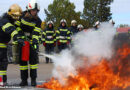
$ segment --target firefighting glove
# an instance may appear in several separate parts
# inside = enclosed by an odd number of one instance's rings
[[[33,48],[37,53],[39,50],[38,44],[33,44]]]
[[[56,46],[56,42],[54,42],[54,48]]]
[[[32,45],[33,49],[37,52],[39,51],[38,42],[36,39],[33,39]]]
[[[69,43],[71,42],[67,41],[67,45],[71,44]]]
[[[44,41],[43,46],[47,47],[46,46],[46,43]]]
[[[25,44],[23,39],[19,39],[17,40],[19,45],[22,46],[26,45]]]
[[[61,45],[60,41],[58,39],[57,44],[60,45]]]

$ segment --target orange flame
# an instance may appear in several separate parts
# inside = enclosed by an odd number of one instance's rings
[[[52,78],[49,82],[45,83],[42,84],[44,85],[39,85],[36,87],[41,88],[46,88],[54,90],[116,90],[112,88],[122,88],[119,90],[123,90],[129,87],[130,87],[130,47],[128,45],[124,45],[122,48],[118,49],[115,55],[116,56],[113,56],[112,60],[101,59],[103,60],[97,65],[92,65],[91,67],[85,66],[81,68],[78,68],[77,71],[78,72],[76,76],[72,75],[65,79],[67,83],[67,84],[63,86],[57,79]]]

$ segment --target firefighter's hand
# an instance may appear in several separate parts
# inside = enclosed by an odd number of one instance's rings
[[[43,46],[46,46],[46,43],[44,41]]]
[[[54,48],[56,46],[56,42],[54,42]]]
[[[33,48],[37,53],[39,51],[39,47],[38,44],[33,44]]]
[[[67,41],[67,45],[71,44],[69,43],[71,42]]]
[[[58,39],[57,44],[60,45],[61,45],[60,41]]]
[[[18,44],[22,46],[26,45],[25,44],[23,39],[18,39]]]

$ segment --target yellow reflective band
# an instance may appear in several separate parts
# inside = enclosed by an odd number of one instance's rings
[[[12,44],[17,45],[19,43],[17,41],[13,41]]]
[[[60,29],[60,31],[68,31],[68,29]]]
[[[10,23],[8,23],[6,24],[2,27],[3,32],[4,31],[5,33],[5,29],[11,26],[14,26]]]
[[[45,31],[44,33],[43,31],[43,35],[46,35]]]
[[[66,40],[60,40],[61,43],[66,43],[68,41]]]
[[[54,31],[46,31],[46,33],[54,33]]]
[[[41,30],[41,29],[36,27],[35,27],[34,31],[39,32],[40,34]]]
[[[26,25],[35,27],[36,24],[31,23],[26,21],[23,19],[21,19],[21,22]]]
[[[20,70],[28,70],[28,66],[20,66]]]
[[[14,25],[15,24],[18,26],[20,26],[20,21],[15,21]]]
[[[6,72],[8,71],[0,71],[0,75],[6,75]]]
[[[58,30],[57,29],[56,33],[60,34],[60,31]]]
[[[56,41],[56,39],[53,40]]]
[[[67,34],[70,34],[70,31],[68,31]]]
[[[54,43],[54,41],[45,41],[45,43],[49,43],[50,44]]]
[[[30,65],[30,69],[37,69],[38,67],[38,65],[36,64],[34,65]]]
[[[54,36],[56,36],[55,32],[53,35]]]
[[[17,27],[16,29],[17,31],[21,31],[23,30],[19,27]]]
[[[67,37],[67,39],[72,39],[69,37]]]
[[[0,43],[0,48],[7,48],[7,45],[4,43]]]
[[[59,37],[59,36],[55,38],[58,39],[59,39]]]
[[[43,38],[42,41],[45,41],[45,38]]]
[[[39,40],[39,36],[33,35],[32,37],[33,39],[36,38],[34,39]]]
[[[15,30],[11,33],[11,37],[13,37],[17,34],[19,33]]]

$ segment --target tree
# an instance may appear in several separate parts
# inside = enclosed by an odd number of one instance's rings
[[[121,24],[117,27],[130,27],[128,24]]]
[[[89,27],[93,26],[93,24],[97,21],[103,22],[106,21],[110,20],[111,18],[112,13],[110,11],[110,6],[109,5],[114,1],[112,0],[84,0],[84,4],[83,17],[86,21],[87,23],[88,21]]]
[[[57,28],[59,26],[60,22],[60,20],[64,18],[65,19],[67,20],[68,26],[70,26],[71,20],[76,19],[74,20],[80,21],[80,19],[81,13],[79,12],[75,12],[75,7],[74,3],[72,3],[68,0],[54,0],[53,3],[48,6],[48,7],[49,8],[44,10],[47,17],[46,17],[45,21],[51,20],[54,21],[55,27]]]

